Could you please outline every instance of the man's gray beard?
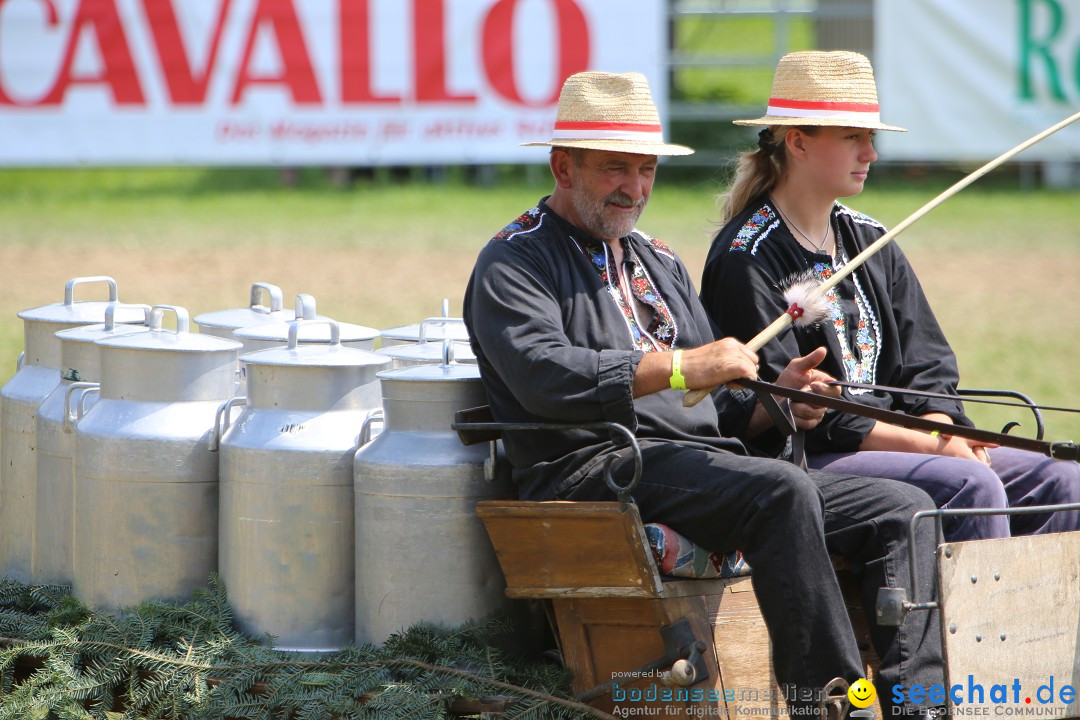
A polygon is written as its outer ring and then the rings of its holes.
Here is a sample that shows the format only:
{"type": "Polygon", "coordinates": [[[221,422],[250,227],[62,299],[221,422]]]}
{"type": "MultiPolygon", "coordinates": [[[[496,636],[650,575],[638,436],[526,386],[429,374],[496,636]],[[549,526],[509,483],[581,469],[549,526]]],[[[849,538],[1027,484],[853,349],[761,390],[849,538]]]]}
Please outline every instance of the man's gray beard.
{"type": "Polygon", "coordinates": [[[631,216],[619,219],[609,218],[605,213],[608,201],[615,201],[625,204],[633,203],[632,199],[617,190],[602,200],[596,200],[588,195],[584,188],[576,184],[571,189],[571,200],[579,216],[587,226],[583,228],[599,238],[608,239],[620,238],[630,234],[633,230],[644,209],[644,203],[638,206],[635,213],[631,216]]]}

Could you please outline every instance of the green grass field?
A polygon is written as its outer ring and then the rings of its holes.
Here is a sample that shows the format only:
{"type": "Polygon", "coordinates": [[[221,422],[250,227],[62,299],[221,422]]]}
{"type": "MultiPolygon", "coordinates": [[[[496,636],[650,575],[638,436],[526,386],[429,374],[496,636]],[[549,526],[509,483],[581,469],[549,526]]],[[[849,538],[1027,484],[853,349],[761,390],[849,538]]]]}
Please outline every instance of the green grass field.
{"type": "MultiPolygon", "coordinates": [[[[547,182],[529,184],[520,173],[509,173],[492,187],[369,180],[344,190],[333,187],[318,171],[307,171],[296,188],[283,188],[274,171],[174,169],[170,170],[0,170],[0,267],[4,273],[0,301],[0,381],[11,377],[23,341],[17,311],[63,300],[64,285],[71,277],[102,274],[116,277],[122,301],[181,305],[192,314],[245,306],[252,281],[267,281],[281,286],[289,303],[301,291],[316,296],[319,312],[343,321],[383,328],[413,322],[438,313],[443,298],[450,298],[452,315],[460,314],[461,298],[475,255],[488,237],[549,190],[547,182]]],[[[1017,190],[1007,178],[970,188],[931,213],[897,240],[909,255],[957,353],[965,386],[1015,388],[1046,404],[1080,407],[1077,360],[1080,350],[1080,192],[1017,190]]],[[[718,219],[712,199],[719,188],[715,180],[664,181],[664,170],[641,227],[674,246],[697,277],[718,219]]],[[[956,180],[942,176],[924,182],[872,179],[866,193],[848,204],[893,226],[956,180]]],[[[1080,416],[1056,413],[1047,416],[1048,438],[1080,440],[1080,416]]],[[[1009,417],[980,410],[972,412],[982,427],[997,430],[1009,417]]],[[[101,289],[88,288],[78,299],[102,298],[101,289]]],[[[1032,432],[1029,421],[1019,432],[1032,432]]]]}

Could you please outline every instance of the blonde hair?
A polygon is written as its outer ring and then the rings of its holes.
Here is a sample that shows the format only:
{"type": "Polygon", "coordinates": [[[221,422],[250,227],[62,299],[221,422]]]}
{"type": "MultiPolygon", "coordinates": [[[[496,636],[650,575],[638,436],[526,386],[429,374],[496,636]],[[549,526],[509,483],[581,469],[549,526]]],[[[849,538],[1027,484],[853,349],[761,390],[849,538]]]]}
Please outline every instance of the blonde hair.
{"type": "MultiPolygon", "coordinates": [[[[758,136],[758,148],[740,153],[736,168],[727,191],[718,196],[717,201],[721,208],[721,224],[725,224],[746,209],[754,199],[775,187],[785,171],[787,162],[785,141],[786,133],[794,126],[786,125],[774,125],[762,129],[758,136]]],[[[814,134],[818,128],[797,126],[798,129],[808,134],[814,134]]]]}

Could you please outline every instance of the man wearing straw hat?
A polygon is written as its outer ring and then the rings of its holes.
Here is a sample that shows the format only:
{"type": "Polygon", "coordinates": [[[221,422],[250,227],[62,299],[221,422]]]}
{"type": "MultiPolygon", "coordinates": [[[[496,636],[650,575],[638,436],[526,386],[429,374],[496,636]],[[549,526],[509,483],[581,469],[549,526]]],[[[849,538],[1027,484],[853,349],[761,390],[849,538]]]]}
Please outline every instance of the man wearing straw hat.
{"type": "MultiPolygon", "coordinates": [[[[713,402],[684,409],[682,390],[715,386],[757,374],[757,356],[731,337],[717,341],[685,267],[665,244],[634,229],[653,187],[658,156],[690,154],[689,148],[664,142],[659,117],[643,75],[585,72],[568,77],[560,95],[553,139],[528,145],[551,146],[549,165],[555,181],[554,192],[496,234],[479,255],[464,299],[464,315],[495,419],[514,422],[618,422],[634,431],[643,453],[643,474],[633,494],[644,521],[664,523],[713,552],[740,549],[753,569],[753,584],[771,637],[776,680],[811,697],[837,676],[852,682],[862,676],[859,653],[829,556],[841,554],[862,569],[863,596],[880,662],[880,686],[943,683],[936,612],[910,613],[899,630],[877,626],[872,613],[878,587],[896,587],[908,577],[907,523],[915,512],[934,507],[925,492],[895,481],[806,472],[783,460],[751,456],[740,437],[766,445],[776,434],[755,396],[747,391],[720,389],[713,402]]],[[[506,433],[506,449],[522,499],[613,500],[602,478],[605,459],[619,451],[605,432],[506,433]]],[[[817,351],[791,361],[777,382],[830,394],[816,368],[824,353],[817,351]]],[[[928,537],[915,551],[923,579],[932,577],[933,541],[928,537]]],[[[795,404],[797,425],[808,428],[820,421],[823,410],[795,404]]],[[[633,469],[623,462],[615,473],[625,481],[633,469]]],[[[880,693],[888,717],[888,693],[880,693]]]]}

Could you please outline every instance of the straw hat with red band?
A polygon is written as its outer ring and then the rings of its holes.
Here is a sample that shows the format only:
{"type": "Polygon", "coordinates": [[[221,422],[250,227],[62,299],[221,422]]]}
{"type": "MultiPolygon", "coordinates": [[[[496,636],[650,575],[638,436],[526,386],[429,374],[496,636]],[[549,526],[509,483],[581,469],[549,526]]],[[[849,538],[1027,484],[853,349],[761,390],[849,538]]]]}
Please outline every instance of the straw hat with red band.
{"type": "Polygon", "coordinates": [[[651,155],[687,155],[694,152],[690,147],[664,142],[660,119],[645,76],[639,73],[626,73],[622,74],[588,71],[572,75],[565,81],[560,94],[552,139],[548,141],[522,143],[523,146],[573,147],[651,155]]]}
{"type": "Polygon", "coordinates": [[[787,54],[780,59],[775,74],[766,115],[758,119],[733,121],[737,125],[760,126],[786,125],[851,127],[906,132],[904,128],[881,123],[875,80],[870,61],[862,54],[846,51],[805,51],[787,54]]]}

